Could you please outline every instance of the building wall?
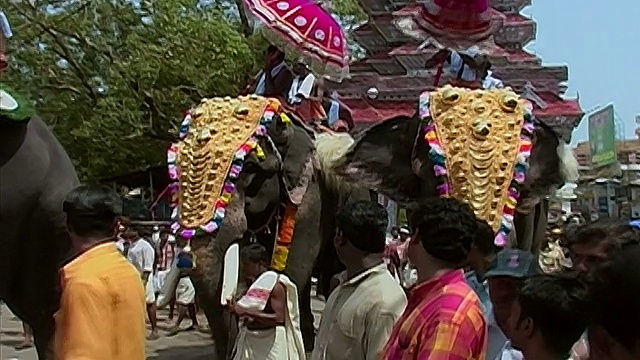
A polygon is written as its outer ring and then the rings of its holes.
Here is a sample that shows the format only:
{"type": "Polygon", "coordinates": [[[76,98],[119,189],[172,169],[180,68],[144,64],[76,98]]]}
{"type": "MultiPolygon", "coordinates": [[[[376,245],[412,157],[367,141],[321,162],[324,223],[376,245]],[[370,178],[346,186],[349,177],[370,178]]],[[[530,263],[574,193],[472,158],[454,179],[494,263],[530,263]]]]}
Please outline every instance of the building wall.
{"type": "MultiPolygon", "coordinates": [[[[640,141],[636,139],[631,140],[623,140],[617,141],[617,153],[618,161],[622,164],[640,164],[640,141]]],[[[581,142],[574,148],[574,152],[580,166],[590,166],[590,148],[588,142],[581,142]]]]}

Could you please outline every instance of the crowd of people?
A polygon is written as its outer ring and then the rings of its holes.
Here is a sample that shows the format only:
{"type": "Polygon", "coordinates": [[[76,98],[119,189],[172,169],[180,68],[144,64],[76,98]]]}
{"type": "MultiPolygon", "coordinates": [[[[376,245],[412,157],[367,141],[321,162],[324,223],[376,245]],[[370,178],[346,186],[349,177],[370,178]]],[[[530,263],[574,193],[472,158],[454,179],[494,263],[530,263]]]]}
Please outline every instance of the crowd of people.
{"type": "Polygon", "coordinates": [[[515,249],[500,249],[493,245],[494,233],[487,223],[476,218],[468,206],[454,199],[430,200],[414,213],[410,223],[415,227],[408,240],[396,241],[384,254],[386,213],[374,203],[353,204],[338,215],[349,221],[338,222],[340,234],[336,241],[336,250],[348,269],[341,276],[341,283],[328,298],[312,359],[525,359],[529,360],[566,359],[640,359],[640,307],[637,302],[640,291],[640,280],[637,275],[640,264],[640,228],[638,224],[615,220],[601,221],[579,227],[569,233],[564,243],[574,266],[552,273],[542,273],[537,259],[531,252],[515,249]],[[396,249],[407,242],[406,253],[410,267],[417,271],[417,283],[404,290],[383,264],[382,255],[396,257],[396,249]]]}
{"type": "MultiPolygon", "coordinates": [[[[395,229],[398,238],[387,239],[388,214],[382,206],[369,200],[350,203],[337,211],[337,234],[333,243],[338,257],[345,267],[325,304],[311,360],[351,359],[518,359],[535,360],[564,359],[601,359],[630,360],[640,358],[640,276],[640,228],[636,222],[600,221],[578,227],[563,240],[574,266],[554,273],[542,273],[536,257],[528,251],[496,248],[493,244],[493,231],[484,221],[477,219],[469,206],[452,198],[432,199],[411,213],[410,228],[395,229]],[[415,284],[404,284],[392,271],[415,270],[415,284]]],[[[120,200],[113,190],[100,186],[80,186],[68,195],[63,206],[75,255],[60,271],[61,304],[56,317],[55,353],[57,359],[145,359],[146,314],[150,320],[152,340],[158,338],[155,299],[164,273],[173,266],[179,269],[180,277],[175,296],[179,310],[173,333],[188,313],[197,328],[195,292],[189,278],[194,259],[179,248],[169,232],[161,229],[155,236],[120,222],[120,200]]],[[[241,323],[235,346],[234,359],[304,359],[305,355],[300,333],[297,288],[285,275],[268,269],[269,256],[262,244],[243,245],[240,259],[248,290],[239,300],[226,305],[241,323]],[[265,274],[275,281],[265,287],[265,274]]]]}

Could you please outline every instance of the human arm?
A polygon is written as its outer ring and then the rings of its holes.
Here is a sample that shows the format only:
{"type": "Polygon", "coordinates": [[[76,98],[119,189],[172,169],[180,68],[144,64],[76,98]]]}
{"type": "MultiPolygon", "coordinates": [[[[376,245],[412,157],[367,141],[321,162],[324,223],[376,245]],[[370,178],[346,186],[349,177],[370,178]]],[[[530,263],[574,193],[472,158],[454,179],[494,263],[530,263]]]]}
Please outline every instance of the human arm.
{"type": "Polygon", "coordinates": [[[269,299],[269,303],[272,313],[244,308],[237,304],[231,308],[233,312],[240,317],[244,317],[249,318],[251,322],[254,322],[264,326],[274,326],[283,324],[285,317],[287,304],[285,288],[281,283],[277,283],[271,292],[269,299]]]}
{"type": "MultiPolygon", "coordinates": [[[[143,248],[142,259],[143,262],[142,267],[142,277],[145,287],[150,275],[154,271],[155,267],[156,259],[155,252],[152,246],[148,245],[143,248]]],[[[139,241],[144,241],[143,239],[139,241]]]]}
{"type": "Polygon", "coordinates": [[[399,318],[399,314],[394,314],[387,312],[381,312],[379,308],[374,308],[369,313],[365,322],[363,341],[364,352],[366,360],[377,360],[382,358],[383,350],[391,335],[395,322],[399,318]]]}
{"type": "Polygon", "coordinates": [[[56,315],[56,334],[55,351],[57,359],[72,360],[90,360],[104,358],[105,354],[109,354],[109,345],[111,341],[109,337],[113,330],[105,322],[105,318],[109,315],[111,298],[93,284],[86,282],[71,281],[65,285],[62,293],[59,311],[56,315]]]}
{"type": "Polygon", "coordinates": [[[429,69],[442,63],[446,61],[449,57],[451,53],[452,52],[446,49],[444,49],[439,51],[425,62],[425,68],[429,69]]]}
{"type": "MultiPolygon", "coordinates": [[[[417,360],[461,360],[475,358],[479,356],[477,346],[482,348],[483,344],[478,344],[480,336],[476,332],[470,324],[460,324],[455,322],[450,319],[444,319],[439,321],[435,320],[424,325],[418,336],[422,339],[416,343],[417,360]]],[[[486,328],[481,330],[486,332],[486,328]]]]}

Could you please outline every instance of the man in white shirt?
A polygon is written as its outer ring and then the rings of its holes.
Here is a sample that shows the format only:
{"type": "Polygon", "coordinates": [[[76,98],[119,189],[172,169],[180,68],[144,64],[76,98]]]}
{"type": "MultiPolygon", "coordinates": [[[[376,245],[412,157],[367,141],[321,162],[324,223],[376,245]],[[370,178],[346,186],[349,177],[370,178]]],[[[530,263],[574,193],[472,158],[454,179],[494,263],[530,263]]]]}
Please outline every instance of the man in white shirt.
{"type": "Polygon", "coordinates": [[[345,265],[346,271],[339,275],[340,285],[336,287],[328,298],[320,325],[311,359],[316,360],[341,360],[345,359],[362,360],[381,359],[382,350],[389,338],[394,324],[400,317],[407,303],[406,294],[387,269],[382,257],[385,246],[385,234],[388,220],[386,210],[379,204],[369,201],[361,201],[348,204],[338,212],[337,219],[338,234],[334,243],[338,257],[345,265]]]}
{"type": "Polygon", "coordinates": [[[325,120],[327,116],[322,105],[323,90],[322,87],[322,81],[315,76],[300,59],[293,67],[294,76],[287,98],[288,105],[293,107],[296,114],[305,122],[319,122],[325,120]]]}
{"type": "Polygon", "coordinates": [[[127,254],[128,259],[140,273],[143,282],[145,286],[145,299],[147,306],[147,310],[151,326],[151,333],[149,337],[150,340],[155,340],[159,338],[157,327],[157,322],[155,298],[155,289],[153,277],[155,266],[155,252],[153,247],[149,242],[135,234],[125,234],[124,238],[133,238],[127,254]]]}
{"type": "Polygon", "coordinates": [[[446,49],[441,50],[425,63],[425,68],[431,68],[439,65],[443,67],[443,73],[450,79],[450,83],[455,86],[475,88],[481,87],[483,89],[504,88],[504,84],[500,79],[496,78],[490,70],[492,66],[487,56],[481,53],[477,47],[473,47],[463,51],[459,52],[446,49]]]}

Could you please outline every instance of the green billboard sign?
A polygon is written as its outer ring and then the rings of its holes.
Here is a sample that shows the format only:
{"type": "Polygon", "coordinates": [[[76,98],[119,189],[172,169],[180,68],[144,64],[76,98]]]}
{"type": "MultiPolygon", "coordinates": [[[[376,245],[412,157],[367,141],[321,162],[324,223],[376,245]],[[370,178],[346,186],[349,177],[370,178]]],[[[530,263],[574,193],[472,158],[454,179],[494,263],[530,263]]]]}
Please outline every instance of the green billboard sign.
{"type": "Polygon", "coordinates": [[[589,139],[591,163],[593,167],[598,167],[612,164],[617,161],[616,146],[615,129],[614,110],[613,105],[609,105],[604,108],[590,115],[588,119],[589,131],[589,139]]]}

